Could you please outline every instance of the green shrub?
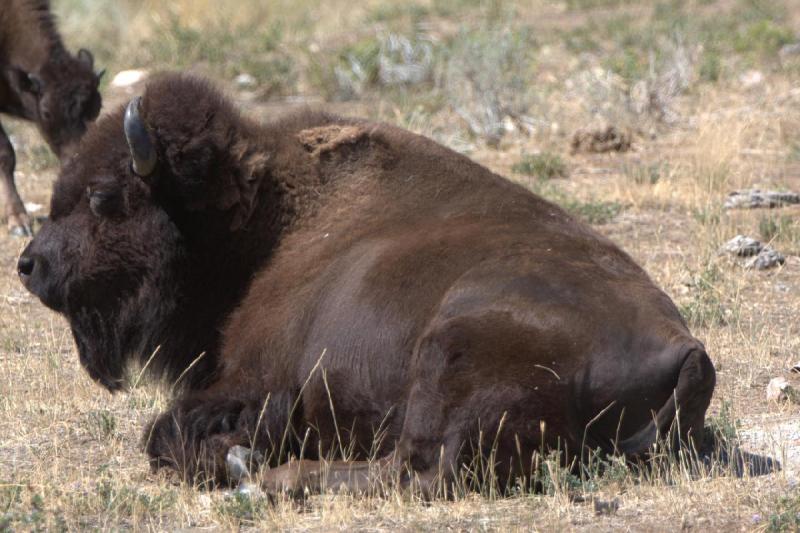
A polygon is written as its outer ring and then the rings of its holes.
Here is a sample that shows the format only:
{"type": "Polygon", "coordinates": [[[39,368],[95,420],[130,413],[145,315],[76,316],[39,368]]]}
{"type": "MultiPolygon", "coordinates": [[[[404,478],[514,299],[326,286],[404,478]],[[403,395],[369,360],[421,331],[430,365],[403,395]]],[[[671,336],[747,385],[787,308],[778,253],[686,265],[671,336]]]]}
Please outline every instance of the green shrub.
{"type": "Polygon", "coordinates": [[[516,163],[512,167],[512,171],[519,174],[535,177],[539,179],[545,179],[562,178],[567,177],[568,174],[566,165],[559,155],[547,152],[537,154],[526,154],[516,163]]]}

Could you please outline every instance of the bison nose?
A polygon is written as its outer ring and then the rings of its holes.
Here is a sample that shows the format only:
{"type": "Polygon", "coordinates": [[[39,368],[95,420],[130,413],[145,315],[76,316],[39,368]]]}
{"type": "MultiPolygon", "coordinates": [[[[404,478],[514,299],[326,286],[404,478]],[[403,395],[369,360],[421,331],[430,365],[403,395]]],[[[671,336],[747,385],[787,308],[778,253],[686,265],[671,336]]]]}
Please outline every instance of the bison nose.
{"type": "Polygon", "coordinates": [[[31,257],[23,255],[19,258],[17,266],[18,273],[21,278],[25,279],[31,275],[34,269],[35,264],[35,260],[31,257]]]}

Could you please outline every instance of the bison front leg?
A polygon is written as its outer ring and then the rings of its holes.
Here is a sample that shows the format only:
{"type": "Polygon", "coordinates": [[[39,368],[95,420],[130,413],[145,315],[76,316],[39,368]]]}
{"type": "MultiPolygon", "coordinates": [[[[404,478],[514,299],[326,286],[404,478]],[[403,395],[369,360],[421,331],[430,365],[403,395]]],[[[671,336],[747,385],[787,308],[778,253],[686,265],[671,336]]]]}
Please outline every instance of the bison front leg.
{"type": "Polygon", "coordinates": [[[252,437],[247,431],[252,413],[245,403],[237,400],[207,400],[203,401],[182,401],[157,417],[149,427],[144,436],[145,449],[150,458],[151,467],[155,470],[166,467],[175,471],[185,480],[197,484],[227,485],[237,480],[229,477],[225,460],[228,450],[235,446],[252,446],[252,437]]]}
{"type": "Polygon", "coordinates": [[[408,486],[408,476],[404,476],[404,465],[393,456],[373,461],[335,461],[293,460],[266,471],[261,481],[261,489],[272,495],[286,494],[297,497],[311,494],[331,491],[353,494],[385,494],[392,488],[408,486]]]}
{"type": "MultiPolygon", "coordinates": [[[[258,395],[242,399],[231,397],[230,390],[240,390],[241,386],[226,387],[220,384],[215,392],[200,393],[176,400],[170,409],[156,418],[144,434],[144,445],[153,469],[166,468],[174,470],[186,480],[195,483],[210,483],[214,485],[231,485],[243,477],[242,471],[230,472],[226,461],[230,450],[238,446],[254,450],[251,457],[264,457],[274,465],[287,455],[298,455],[300,451],[299,439],[290,422],[297,395],[283,392],[258,395]]],[[[255,465],[247,464],[247,469],[253,469],[255,465]]]]}
{"type": "Polygon", "coordinates": [[[7,219],[9,231],[15,236],[32,236],[32,225],[15,185],[13,174],[15,169],[15,153],[6,133],[0,125],[0,188],[2,188],[3,214],[7,219]]]}

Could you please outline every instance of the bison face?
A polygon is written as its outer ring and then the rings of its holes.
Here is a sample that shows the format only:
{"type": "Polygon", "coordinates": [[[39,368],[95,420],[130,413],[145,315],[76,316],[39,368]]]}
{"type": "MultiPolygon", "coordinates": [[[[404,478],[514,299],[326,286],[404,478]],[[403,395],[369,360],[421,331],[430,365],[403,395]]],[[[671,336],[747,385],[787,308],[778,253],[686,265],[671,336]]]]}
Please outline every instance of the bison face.
{"type": "MultiPolygon", "coordinates": [[[[110,389],[118,389],[128,356],[146,359],[150,373],[176,379],[200,352],[209,354],[201,363],[212,367],[222,322],[237,301],[262,253],[238,245],[237,237],[256,230],[246,226],[256,203],[257,173],[264,173],[267,156],[247,143],[237,113],[204,82],[188,77],[167,76],[150,82],[143,97],[134,99],[124,110],[108,114],[89,128],[74,156],[67,159],[52,192],[50,217],[19,259],[18,270],[22,283],[48,306],[68,317],[84,366],[94,378],[110,389]],[[152,362],[148,358],[159,345],[162,349],[152,362]]],[[[269,243],[272,234],[263,229],[264,242],[269,243]]]]}
{"type": "Polygon", "coordinates": [[[47,306],[68,318],[79,352],[81,362],[92,377],[110,390],[120,389],[127,356],[155,349],[159,328],[165,328],[182,282],[175,274],[182,259],[183,245],[178,231],[168,215],[153,198],[151,188],[131,169],[131,159],[124,139],[121,113],[117,113],[91,128],[77,154],[64,165],[52,195],[50,217],[19,259],[18,270],[22,283],[47,306]]]}
{"type": "Polygon", "coordinates": [[[53,151],[62,159],[73,152],[77,142],[85,132],[87,124],[97,119],[101,106],[101,97],[98,91],[98,86],[103,73],[94,74],[93,58],[90,52],[81,49],[75,59],[66,55],[55,58],[49,62],[37,73],[26,73],[15,68],[9,74],[11,84],[18,95],[28,118],[36,122],[44,138],[53,151]]]}

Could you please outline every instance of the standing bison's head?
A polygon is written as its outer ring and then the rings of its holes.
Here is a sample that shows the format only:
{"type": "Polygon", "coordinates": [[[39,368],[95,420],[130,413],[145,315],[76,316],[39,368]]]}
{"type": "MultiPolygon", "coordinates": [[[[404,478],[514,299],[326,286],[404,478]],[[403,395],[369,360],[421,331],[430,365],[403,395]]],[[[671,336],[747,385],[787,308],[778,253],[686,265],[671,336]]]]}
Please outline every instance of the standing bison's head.
{"type": "Polygon", "coordinates": [[[107,115],[90,128],[75,154],[63,167],[52,194],[50,217],[19,259],[18,270],[22,283],[46,305],[68,317],[82,362],[91,376],[112,391],[121,387],[124,368],[130,355],[146,359],[158,347],[169,359],[160,363],[168,375],[179,374],[202,351],[214,351],[224,311],[231,307],[242,282],[241,259],[227,250],[233,246],[229,209],[234,203],[218,204],[224,196],[215,184],[224,183],[226,176],[240,176],[234,166],[244,152],[235,147],[243,145],[236,114],[217,92],[201,81],[183,76],[167,76],[149,84],[143,99],[135,98],[125,109],[107,115]],[[180,354],[166,346],[172,342],[181,347],[180,354]]]}
{"type": "Polygon", "coordinates": [[[53,151],[62,159],[71,152],[86,130],[87,124],[95,120],[101,110],[101,98],[97,87],[104,72],[95,73],[93,55],[88,51],[82,48],[74,58],[65,52],[56,53],[42,67],[38,72],[31,73],[12,67],[7,73],[8,81],[20,100],[26,117],[36,122],[44,138],[53,151]]]}

